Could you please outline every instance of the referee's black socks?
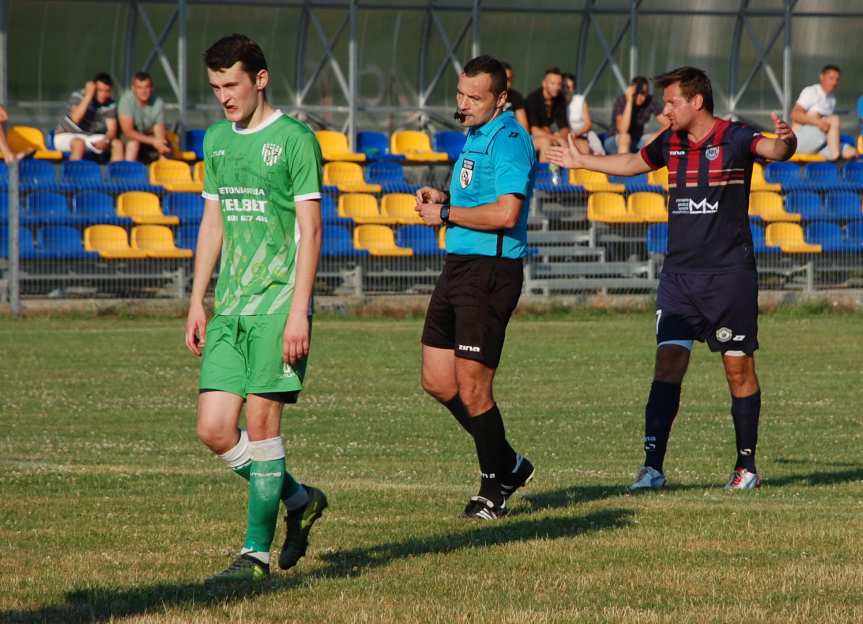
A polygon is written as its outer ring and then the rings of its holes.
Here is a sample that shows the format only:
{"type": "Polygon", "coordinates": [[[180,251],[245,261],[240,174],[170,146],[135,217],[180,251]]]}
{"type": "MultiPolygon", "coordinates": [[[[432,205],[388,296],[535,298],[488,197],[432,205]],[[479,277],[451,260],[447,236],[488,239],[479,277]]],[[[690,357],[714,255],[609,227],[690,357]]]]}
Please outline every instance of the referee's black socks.
{"type": "Polygon", "coordinates": [[[654,381],[651,386],[650,394],[645,411],[645,434],[644,438],[645,464],[663,473],[663,462],[672,425],[678,411],[681,391],[681,385],[658,381],[654,381]]]}
{"type": "Polygon", "coordinates": [[[503,476],[515,462],[515,454],[506,440],[504,427],[500,412],[495,404],[487,411],[482,414],[469,418],[481,471],[481,483],[479,495],[493,501],[499,506],[504,502],[501,492],[499,478],[503,476]]]}
{"type": "MultiPolygon", "coordinates": [[[[449,400],[442,403],[450,412],[465,431],[472,436],[474,435],[470,417],[458,394],[456,394],[449,400]]],[[[507,466],[510,470],[515,467],[516,459],[516,453],[504,436],[503,443],[502,455],[505,459],[505,469],[507,466]]],[[[493,409],[496,409],[496,405],[493,409]]]]}
{"type": "Polygon", "coordinates": [[[732,397],[732,406],[731,410],[735,431],[737,453],[736,468],[742,467],[752,473],[756,473],[755,457],[761,402],[761,395],[760,390],[754,394],[747,397],[732,397]]]}

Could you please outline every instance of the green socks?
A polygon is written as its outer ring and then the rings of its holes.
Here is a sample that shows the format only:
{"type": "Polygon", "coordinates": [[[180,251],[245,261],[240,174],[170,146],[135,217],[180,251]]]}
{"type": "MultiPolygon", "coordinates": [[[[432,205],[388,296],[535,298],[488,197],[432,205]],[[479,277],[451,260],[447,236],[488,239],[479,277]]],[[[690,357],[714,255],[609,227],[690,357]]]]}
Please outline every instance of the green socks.
{"type": "Polygon", "coordinates": [[[243,550],[248,552],[269,554],[277,523],[279,506],[286,474],[284,448],[281,436],[265,440],[249,442],[249,451],[251,456],[249,482],[249,497],[246,535],[243,550]]]}
{"type": "MultiPolygon", "coordinates": [[[[252,459],[249,448],[250,443],[246,430],[240,430],[239,442],[233,448],[219,456],[237,475],[248,481],[250,477],[252,459]]],[[[281,498],[285,503],[288,511],[305,505],[308,499],[304,489],[286,470],[281,498]]]]}

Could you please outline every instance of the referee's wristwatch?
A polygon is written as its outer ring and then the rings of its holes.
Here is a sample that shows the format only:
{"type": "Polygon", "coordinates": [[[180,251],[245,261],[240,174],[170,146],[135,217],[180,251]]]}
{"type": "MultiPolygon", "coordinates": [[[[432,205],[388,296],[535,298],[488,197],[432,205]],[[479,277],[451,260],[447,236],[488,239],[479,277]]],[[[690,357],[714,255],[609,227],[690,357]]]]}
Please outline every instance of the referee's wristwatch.
{"type": "Polygon", "coordinates": [[[444,225],[449,225],[450,204],[442,204],[440,210],[440,219],[444,225]]]}

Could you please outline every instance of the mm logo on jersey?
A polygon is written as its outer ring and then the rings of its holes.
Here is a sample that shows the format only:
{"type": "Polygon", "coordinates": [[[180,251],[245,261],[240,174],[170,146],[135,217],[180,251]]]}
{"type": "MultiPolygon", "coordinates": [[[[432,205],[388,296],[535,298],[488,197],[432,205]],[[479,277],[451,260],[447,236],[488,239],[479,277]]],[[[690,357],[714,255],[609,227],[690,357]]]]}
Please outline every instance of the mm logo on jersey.
{"type": "Polygon", "coordinates": [[[262,155],[263,161],[266,166],[273,166],[278,160],[282,153],[282,146],[270,143],[265,143],[262,148],[262,155]]]}
{"type": "Polygon", "coordinates": [[[459,177],[460,184],[462,188],[466,188],[471,183],[475,164],[474,160],[463,159],[462,166],[459,177]]]}
{"type": "Polygon", "coordinates": [[[718,212],[719,202],[710,203],[705,199],[698,201],[687,198],[678,198],[674,214],[713,214],[718,212]]]}

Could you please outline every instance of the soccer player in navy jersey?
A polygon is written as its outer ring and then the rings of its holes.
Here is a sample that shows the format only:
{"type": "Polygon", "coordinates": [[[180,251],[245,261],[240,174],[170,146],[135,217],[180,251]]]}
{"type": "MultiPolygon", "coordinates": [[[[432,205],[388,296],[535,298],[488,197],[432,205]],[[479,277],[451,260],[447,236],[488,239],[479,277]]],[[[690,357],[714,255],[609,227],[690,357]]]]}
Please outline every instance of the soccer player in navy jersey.
{"type": "Polygon", "coordinates": [[[748,211],[751,173],[754,159],[787,160],[796,150],[796,134],[775,113],[771,114],[777,138],[771,140],[744,124],[714,117],[711,81],[703,71],[692,67],[680,67],[655,78],[656,87],[663,89],[663,113],[672,125],[638,153],[607,156],[582,155],[574,145],[549,149],[550,161],[566,168],[583,168],[620,176],[631,176],[668,166],[669,176],[669,227],[668,248],[658,286],[656,318],[657,351],[654,377],[645,411],[645,459],[631,490],[659,488],[666,484],[663,462],[671,427],[679,406],[682,380],[687,369],[694,340],[706,341],[711,351],[721,352],[731,397],[731,410],[736,436],[737,458],[727,489],[750,489],[760,486],[755,460],[761,394],[753,357],[757,347],[758,285],[748,211]]]}

